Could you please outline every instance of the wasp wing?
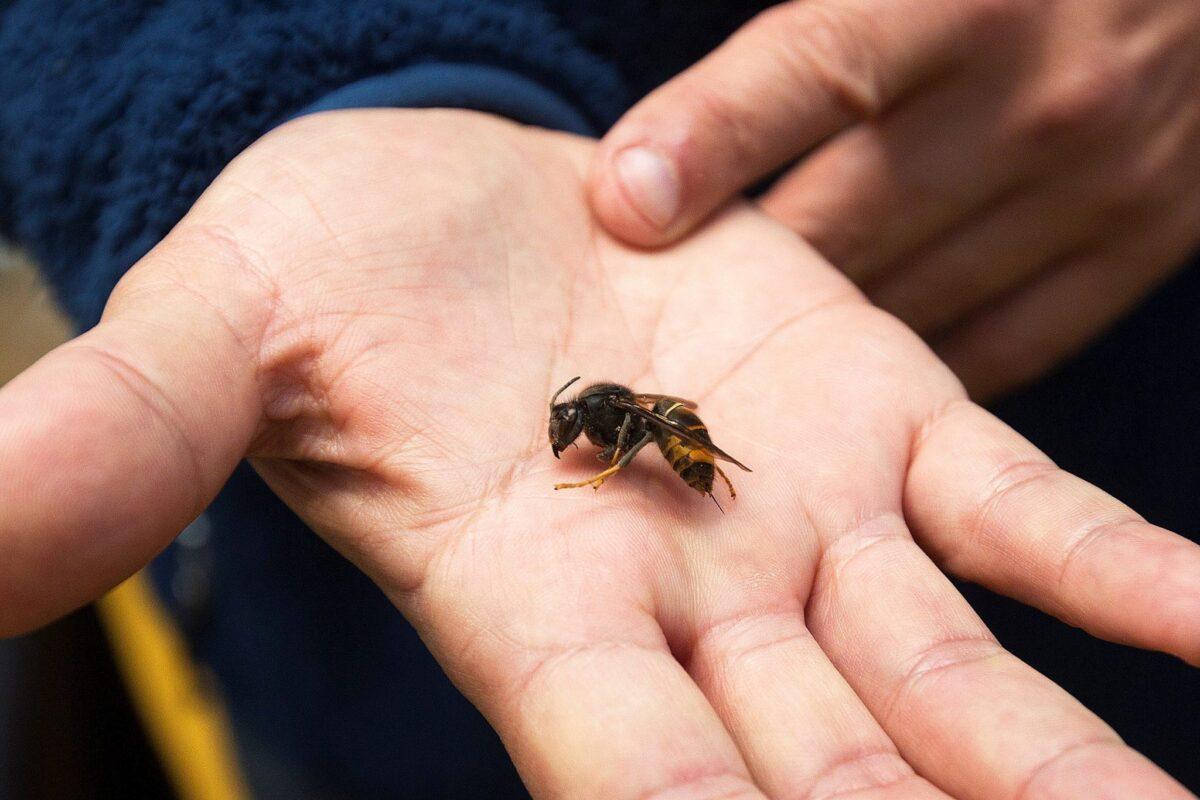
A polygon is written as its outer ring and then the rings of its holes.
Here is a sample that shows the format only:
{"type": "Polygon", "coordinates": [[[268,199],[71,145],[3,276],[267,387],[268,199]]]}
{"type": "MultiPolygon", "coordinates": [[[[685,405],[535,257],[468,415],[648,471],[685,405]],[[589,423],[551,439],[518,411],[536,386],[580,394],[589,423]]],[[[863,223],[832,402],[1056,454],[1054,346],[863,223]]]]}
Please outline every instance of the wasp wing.
{"type": "Polygon", "coordinates": [[[646,409],[635,402],[615,397],[612,401],[614,406],[640,417],[651,423],[667,430],[695,446],[711,452],[714,456],[731,463],[748,472],[752,470],[722,450],[713,443],[704,441],[696,436],[695,432],[689,430],[679,422],[646,409]]]}
{"type": "Polygon", "coordinates": [[[689,409],[695,409],[699,407],[696,402],[669,395],[650,393],[639,393],[634,395],[639,402],[653,403],[662,400],[666,400],[678,403],[682,406],[689,409]]]}

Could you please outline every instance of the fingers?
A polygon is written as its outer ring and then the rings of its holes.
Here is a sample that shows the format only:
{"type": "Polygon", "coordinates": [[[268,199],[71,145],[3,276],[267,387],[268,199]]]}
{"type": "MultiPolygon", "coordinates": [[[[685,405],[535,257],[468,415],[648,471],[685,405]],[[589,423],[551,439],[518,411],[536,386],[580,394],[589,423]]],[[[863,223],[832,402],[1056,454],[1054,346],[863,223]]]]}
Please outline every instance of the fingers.
{"type": "Polygon", "coordinates": [[[254,308],[232,279],[239,258],[227,245],[211,240],[189,239],[182,234],[150,255],[122,282],[98,327],[55,350],[0,391],[0,633],[13,634],[43,623],[94,598],[142,566],[203,509],[220,488],[244,452],[259,417],[254,365],[236,330],[255,331],[254,308]],[[219,284],[224,312],[200,299],[196,286],[219,284]],[[175,279],[181,272],[199,277],[187,288],[175,279]]]}
{"type": "Polygon", "coordinates": [[[806,0],[782,4],[761,14],[701,62],[649,95],[622,118],[604,140],[594,160],[591,196],[596,213],[611,233],[639,245],[658,245],[679,237],[738,191],[847,126],[874,117],[912,87],[962,58],[972,31],[995,24],[1003,4],[909,0],[865,5],[854,0],[806,0]]]}
{"type": "Polygon", "coordinates": [[[1139,218],[1130,226],[1112,231],[1111,241],[1119,243],[1076,255],[1049,267],[1048,271],[995,308],[986,311],[945,332],[934,345],[938,353],[954,371],[978,401],[1033,380],[1084,347],[1094,337],[1135,306],[1179,264],[1179,253],[1187,253],[1194,242],[1200,207],[1180,205],[1149,219],[1139,218]]]}
{"type": "Polygon", "coordinates": [[[1043,189],[1008,197],[982,211],[979,216],[900,262],[868,289],[872,301],[899,318],[926,338],[960,321],[1033,278],[1065,254],[1077,249],[1093,231],[1072,208],[1076,191],[1043,189]]]}
{"type": "Polygon", "coordinates": [[[705,623],[692,645],[689,670],[712,701],[741,750],[756,781],[770,797],[839,798],[948,798],[915,774],[805,628],[799,602],[774,612],[760,609],[705,623]]]}
{"type": "Polygon", "coordinates": [[[654,526],[634,509],[607,515],[590,502],[585,514],[549,519],[527,506],[502,507],[491,519],[454,527],[427,555],[420,582],[398,591],[386,577],[379,582],[411,621],[453,681],[487,718],[503,741],[534,798],[610,798],[617,800],[761,799],[742,758],[712,706],[673,655],[658,619],[653,581],[673,571],[654,526]],[[650,535],[627,535],[630,524],[650,535]]]}
{"type": "Polygon", "coordinates": [[[981,48],[971,68],[903,103],[873,126],[859,126],[833,139],[777,182],[762,202],[767,211],[795,229],[859,283],[868,282],[889,271],[913,251],[961,223],[990,202],[1028,181],[1045,182],[1045,175],[1063,174],[1066,168],[1095,177],[1087,162],[1106,163],[1111,157],[1113,121],[1127,114],[1132,93],[1125,74],[1108,59],[1083,58],[1074,53],[1043,52],[1047,8],[1024,7],[1028,15],[971,41],[981,48]],[[1004,41],[1004,47],[987,53],[987,42],[1004,41]]]}
{"type": "Polygon", "coordinates": [[[1012,91],[1001,84],[1013,77],[1007,71],[991,79],[996,86],[981,86],[978,78],[967,76],[913,98],[876,125],[856,127],[828,143],[780,179],[762,199],[763,209],[795,230],[861,285],[879,277],[916,249],[976,213],[1036,172],[1040,165],[1033,163],[1043,150],[1001,135],[1013,124],[1006,107],[993,107],[997,99],[1012,91]]]}
{"type": "Polygon", "coordinates": [[[907,514],[922,544],[944,566],[955,574],[1040,608],[1099,637],[1137,646],[1170,652],[1200,667],[1200,547],[1184,538],[1144,522],[1134,512],[1095,487],[1056,468],[1050,460],[1011,429],[979,407],[966,403],[952,407],[929,425],[913,459],[906,496],[907,514]]]}
{"type": "Polygon", "coordinates": [[[501,674],[499,691],[488,693],[479,705],[500,734],[533,797],[602,797],[617,800],[718,800],[762,800],[737,750],[711,706],[662,641],[636,634],[636,624],[625,636],[606,640],[591,640],[526,654],[518,663],[490,664],[485,671],[493,685],[501,674]]]}
{"type": "Polygon", "coordinates": [[[1124,745],[1106,725],[1053,683],[1000,647],[954,588],[909,537],[899,516],[885,515],[833,540],[823,555],[809,609],[810,626],[816,638],[914,768],[952,796],[966,800],[989,798],[1075,799],[1141,797],[1188,799],[1188,793],[1144,758],[1124,745]]]}

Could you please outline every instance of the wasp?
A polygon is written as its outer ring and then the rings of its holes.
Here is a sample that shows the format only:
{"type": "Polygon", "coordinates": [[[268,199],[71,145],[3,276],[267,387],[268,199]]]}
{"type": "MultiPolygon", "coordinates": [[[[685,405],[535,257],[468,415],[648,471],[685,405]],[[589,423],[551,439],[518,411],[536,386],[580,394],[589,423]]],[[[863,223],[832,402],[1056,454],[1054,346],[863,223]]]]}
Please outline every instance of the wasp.
{"type": "Polygon", "coordinates": [[[581,378],[577,375],[556,391],[550,402],[549,438],[555,458],[583,432],[590,442],[602,448],[597,457],[609,464],[608,468],[588,480],[554,485],[555,490],[588,486],[598,489],[604,482],[630,463],[642,448],[654,441],[675,472],[693,489],[716,500],[712,492],[715,475],[719,475],[727,486],[732,500],[737,495],[729,478],[716,463],[717,458],[732,463],[747,472],[751,470],[715,445],[695,411],[697,403],[668,395],[635,393],[623,385],[612,383],[598,383],[587,387],[571,400],[557,403],[560,394],[581,378]]]}

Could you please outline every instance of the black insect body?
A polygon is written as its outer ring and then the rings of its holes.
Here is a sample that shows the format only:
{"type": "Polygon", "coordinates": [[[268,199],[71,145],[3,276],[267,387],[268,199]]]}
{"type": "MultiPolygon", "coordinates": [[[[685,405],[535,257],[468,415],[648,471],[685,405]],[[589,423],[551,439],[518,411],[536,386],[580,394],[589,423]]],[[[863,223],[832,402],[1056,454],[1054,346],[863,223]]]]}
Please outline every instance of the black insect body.
{"type": "Polygon", "coordinates": [[[697,404],[684,399],[658,394],[639,394],[622,385],[610,383],[595,384],[586,388],[571,400],[559,403],[557,397],[580,378],[575,377],[557,391],[550,402],[549,436],[552,449],[556,457],[582,433],[601,450],[597,457],[609,464],[608,468],[586,481],[556,484],[555,489],[576,488],[589,485],[596,489],[630,462],[642,448],[654,441],[676,473],[690,486],[703,494],[711,496],[715,475],[720,475],[733,497],[737,496],[732,484],[715,461],[720,458],[748,472],[752,470],[715,446],[704,424],[694,412],[697,404]]]}

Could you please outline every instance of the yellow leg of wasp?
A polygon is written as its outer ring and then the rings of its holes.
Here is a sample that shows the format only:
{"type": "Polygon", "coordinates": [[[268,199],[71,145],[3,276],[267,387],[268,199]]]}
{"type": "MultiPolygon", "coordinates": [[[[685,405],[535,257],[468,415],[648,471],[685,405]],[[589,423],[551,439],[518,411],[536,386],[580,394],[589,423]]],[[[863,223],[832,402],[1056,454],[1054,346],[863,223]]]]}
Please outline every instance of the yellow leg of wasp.
{"type": "Polygon", "coordinates": [[[598,490],[605,480],[610,477],[621,469],[621,465],[615,464],[590,479],[584,481],[572,483],[559,483],[554,486],[554,490],[574,488],[579,488],[590,485],[595,489],[598,490]]]}
{"type": "Polygon", "coordinates": [[[652,434],[646,433],[640,441],[636,443],[622,454],[618,459],[614,454],[614,463],[607,469],[587,480],[573,483],[562,483],[554,485],[555,490],[561,489],[578,488],[590,485],[595,489],[599,488],[606,480],[626,466],[637,454],[640,450],[653,440],[652,434]]]}
{"type": "Polygon", "coordinates": [[[736,498],[736,492],[729,478],[719,466],[714,463],[714,468],[723,480],[727,487],[731,498],[732,499],[736,498]]]}
{"type": "Polygon", "coordinates": [[[584,486],[591,485],[597,491],[607,478],[619,471],[621,467],[617,465],[622,453],[619,449],[614,451],[612,458],[610,460],[610,468],[605,470],[599,474],[588,480],[575,483],[564,483],[555,485],[554,489],[579,488],[584,486]]]}

